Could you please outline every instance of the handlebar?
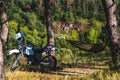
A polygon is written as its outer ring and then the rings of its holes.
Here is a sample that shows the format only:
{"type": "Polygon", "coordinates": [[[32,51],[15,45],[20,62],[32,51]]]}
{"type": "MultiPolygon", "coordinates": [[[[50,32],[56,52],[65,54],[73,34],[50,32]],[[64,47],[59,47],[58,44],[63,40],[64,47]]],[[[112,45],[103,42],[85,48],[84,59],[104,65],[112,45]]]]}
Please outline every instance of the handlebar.
{"type": "Polygon", "coordinates": [[[46,50],[45,48],[43,52],[55,51],[58,51],[58,48],[56,47],[47,47],[46,50]]]}

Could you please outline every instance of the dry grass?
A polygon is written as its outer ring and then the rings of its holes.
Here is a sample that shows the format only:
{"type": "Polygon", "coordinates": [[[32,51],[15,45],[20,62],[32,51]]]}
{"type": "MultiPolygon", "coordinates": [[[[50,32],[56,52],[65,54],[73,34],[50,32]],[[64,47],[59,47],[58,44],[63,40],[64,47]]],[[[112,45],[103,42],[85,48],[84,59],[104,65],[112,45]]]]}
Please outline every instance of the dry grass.
{"type": "Polygon", "coordinates": [[[8,79],[9,80],[74,80],[72,79],[77,80],[81,77],[80,76],[76,76],[62,75],[57,75],[57,73],[55,74],[39,73],[37,72],[25,72],[17,71],[13,73],[9,72],[8,71],[6,75],[8,79]]]}
{"type": "Polygon", "coordinates": [[[80,68],[65,68],[65,69],[57,71],[53,71],[46,73],[36,72],[20,71],[15,71],[14,73],[8,72],[6,72],[7,80],[120,80],[120,73],[118,72],[107,70],[96,70],[80,68]]]}

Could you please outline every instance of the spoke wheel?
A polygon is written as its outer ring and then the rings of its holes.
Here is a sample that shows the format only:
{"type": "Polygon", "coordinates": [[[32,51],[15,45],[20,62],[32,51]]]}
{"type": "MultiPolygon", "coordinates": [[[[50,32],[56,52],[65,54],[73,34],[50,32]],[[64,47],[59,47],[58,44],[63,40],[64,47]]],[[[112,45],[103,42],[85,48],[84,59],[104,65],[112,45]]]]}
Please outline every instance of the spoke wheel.
{"type": "Polygon", "coordinates": [[[42,59],[41,63],[42,69],[53,70],[55,70],[56,69],[57,61],[55,57],[53,56],[46,56],[42,59]]]}
{"type": "Polygon", "coordinates": [[[17,59],[16,61],[16,56],[20,57],[20,54],[16,54],[18,55],[14,54],[11,56],[10,63],[10,71],[13,72],[20,66],[20,63],[17,59]]]}

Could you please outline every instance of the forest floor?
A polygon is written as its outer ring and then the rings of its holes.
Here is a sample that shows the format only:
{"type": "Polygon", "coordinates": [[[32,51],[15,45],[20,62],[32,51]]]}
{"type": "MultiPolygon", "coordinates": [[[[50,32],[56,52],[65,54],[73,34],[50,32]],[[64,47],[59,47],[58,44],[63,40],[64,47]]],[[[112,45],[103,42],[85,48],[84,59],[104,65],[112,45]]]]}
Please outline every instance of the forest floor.
{"type": "Polygon", "coordinates": [[[65,67],[60,68],[55,71],[46,71],[48,72],[41,71],[35,67],[23,66],[21,66],[23,67],[18,69],[14,72],[6,71],[6,77],[7,79],[5,80],[120,80],[120,74],[119,72],[111,71],[108,66],[104,65],[106,64],[101,64],[104,62],[99,63],[101,62],[98,63],[98,62],[94,64],[88,64],[82,63],[78,64],[80,65],[74,64],[74,66],[70,67],[69,65],[69,68],[67,63],[67,65],[65,64],[60,64],[64,66],[65,67]],[[25,69],[22,68],[24,67],[25,69]]]}
{"type": "MultiPolygon", "coordinates": [[[[109,63],[109,58],[102,59],[105,58],[101,56],[101,57],[100,59],[89,61],[83,61],[82,62],[82,58],[80,62],[78,61],[74,63],[69,64],[67,63],[62,64],[58,65],[58,69],[55,71],[49,71],[45,72],[40,70],[40,66],[38,67],[34,67],[34,66],[32,67],[27,65],[23,65],[14,72],[10,72],[9,70],[6,71],[6,75],[7,79],[5,80],[120,80],[120,73],[118,72],[111,71],[109,68],[108,61],[109,63]]],[[[87,59],[86,60],[90,59],[90,56],[89,58],[84,58],[83,60],[87,59]]],[[[95,57],[100,57],[100,56],[96,55],[95,57]]],[[[93,55],[92,57],[94,57],[93,55]]]]}
{"type": "Polygon", "coordinates": [[[92,74],[93,73],[98,72],[103,70],[104,69],[94,68],[88,68],[90,67],[86,68],[88,67],[84,68],[80,68],[74,67],[72,68],[64,68],[59,70],[53,71],[44,72],[36,71],[22,71],[18,70],[14,72],[13,73],[8,71],[7,73],[6,71],[7,80],[62,80],[60,79],[65,80],[73,80],[71,79],[77,80],[81,79],[82,76],[86,76],[87,75],[88,76],[92,74]]]}
{"type": "Polygon", "coordinates": [[[63,80],[67,80],[68,79],[65,79],[66,77],[69,78],[68,80],[71,79],[72,78],[76,79],[76,80],[81,76],[85,75],[89,75],[97,71],[99,71],[99,69],[95,69],[85,68],[64,68],[64,69],[56,71],[42,72],[35,72],[21,71],[16,71],[12,73],[13,72],[6,72],[7,80],[50,80],[51,78],[55,78],[51,80],[59,80],[63,79],[63,80]]]}
{"type": "Polygon", "coordinates": [[[99,71],[99,69],[95,69],[85,68],[63,68],[65,69],[61,70],[55,72],[53,71],[49,73],[57,74],[55,73],[62,75],[78,75],[89,74],[93,73],[97,71],[99,71]]]}

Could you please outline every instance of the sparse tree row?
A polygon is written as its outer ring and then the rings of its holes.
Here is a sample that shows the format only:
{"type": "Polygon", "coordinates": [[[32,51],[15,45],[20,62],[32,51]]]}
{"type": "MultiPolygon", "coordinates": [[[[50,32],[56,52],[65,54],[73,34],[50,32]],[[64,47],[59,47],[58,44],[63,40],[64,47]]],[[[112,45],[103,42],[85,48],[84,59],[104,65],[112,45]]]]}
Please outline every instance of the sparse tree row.
{"type": "Polygon", "coordinates": [[[56,5],[57,3],[56,7],[57,5],[57,11],[58,9],[60,13],[60,11],[63,12],[71,12],[77,15],[74,16],[77,16],[85,18],[90,18],[88,19],[93,18],[104,20],[103,16],[104,18],[104,15],[101,15],[105,13],[103,11],[103,7],[101,1],[102,0],[83,0],[85,1],[81,0],[56,0],[56,5]],[[101,14],[99,14],[100,12],[101,14]],[[62,4],[64,5],[61,5],[62,4]]]}
{"type": "MultiPolygon", "coordinates": [[[[55,4],[53,8],[54,9],[52,9],[55,14],[70,12],[74,14],[74,16],[78,16],[84,18],[88,18],[89,19],[93,18],[101,20],[104,20],[104,13],[102,4],[101,0],[83,0],[85,1],[81,0],[53,0],[50,2],[53,2],[55,4]]],[[[41,0],[39,2],[39,6],[42,11],[42,9],[43,1],[41,0]]]]}

